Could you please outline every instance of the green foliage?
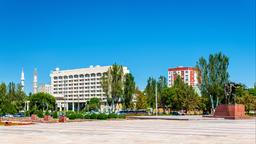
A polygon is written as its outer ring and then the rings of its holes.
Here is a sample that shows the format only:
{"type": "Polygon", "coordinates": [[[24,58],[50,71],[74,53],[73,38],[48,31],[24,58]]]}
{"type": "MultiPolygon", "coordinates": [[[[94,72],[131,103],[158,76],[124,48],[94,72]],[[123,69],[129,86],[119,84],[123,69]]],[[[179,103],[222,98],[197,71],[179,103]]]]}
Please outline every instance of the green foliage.
{"type": "Polygon", "coordinates": [[[54,96],[51,95],[47,93],[36,93],[29,97],[30,103],[29,102],[30,108],[30,109],[43,110],[41,111],[48,110],[53,110],[51,111],[55,110],[56,101],[54,96]]]}
{"type": "Polygon", "coordinates": [[[119,118],[118,117],[118,115],[114,113],[110,113],[108,116],[108,118],[113,119],[119,118]]]}
{"type": "Polygon", "coordinates": [[[115,111],[115,107],[117,103],[118,103],[120,99],[123,99],[124,80],[124,75],[123,68],[121,65],[114,64],[109,68],[108,72],[105,73],[102,78],[102,84],[103,90],[107,96],[108,104],[112,106],[112,111],[115,111]]]}
{"type": "Polygon", "coordinates": [[[172,107],[171,106],[173,96],[174,98],[175,93],[175,89],[171,87],[171,88],[166,87],[162,90],[160,98],[160,105],[164,108],[172,107]]]}
{"type": "Polygon", "coordinates": [[[52,114],[53,118],[56,119],[58,118],[58,112],[56,111],[55,110],[52,114]]]}
{"type": "Polygon", "coordinates": [[[124,104],[125,108],[133,108],[132,100],[133,98],[134,93],[135,95],[135,90],[136,86],[133,75],[130,73],[125,75],[124,90],[124,104]]]}
{"type": "Polygon", "coordinates": [[[136,109],[146,109],[148,107],[147,98],[142,92],[137,89],[136,90],[136,97],[137,101],[136,102],[136,109]]]}
{"type": "Polygon", "coordinates": [[[67,111],[66,113],[66,117],[70,119],[70,120],[79,119],[83,119],[84,117],[84,115],[83,114],[79,112],[67,111]]]}
{"type": "Polygon", "coordinates": [[[11,82],[12,83],[9,83],[7,87],[5,83],[1,83],[0,86],[0,114],[13,114],[18,112],[24,109],[22,108],[24,107],[26,94],[22,91],[22,89],[21,85],[15,85],[15,84],[11,82]]]}
{"type": "Polygon", "coordinates": [[[238,104],[242,104],[245,105],[245,109],[248,114],[250,110],[251,111],[255,111],[256,109],[256,97],[252,95],[247,92],[244,96],[240,97],[237,98],[236,101],[238,104]]]}
{"type": "Polygon", "coordinates": [[[162,94],[165,88],[167,88],[167,81],[166,77],[162,76],[160,76],[157,80],[151,77],[150,76],[147,82],[147,85],[144,92],[147,97],[148,105],[151,107],[155,107],[156,90],[157,87],[158,101],[158,105],[159,103],[161,107],[162,106],[164,105],[163,101],[161,101],[162,94]]]}
{"type": "Polygon", "coordinates": [[[44,114],[42,110],[38,110],[37,112],[37,116],[40,118],[43,118],[44,116],[44,114]]]}
{"type": "Polygon", "coordinates": [[[194,89],[190,86],[189,86],[183,82],[180,76],[177,76],[177,77],[174,83],[173,90],[170,90],[170,96],[172,93],[172,99],[171,97],[172,104],[172,108],[176,110],[185,110],[189,111],[194,110],[199,108],[200,100],[199,96],[197,94],[194,89]]]}
{"type": "Polygon", "coordinates": [[[105,114],[102,113],[98,115],[97,119],[101,120],[105,120],[109,117],[105,114]]]}
{"type": "Polygon", "coordinates": [[[91,114],[90,117],[90,119],[97,119],[98,118],[98,114],[91,114]]]}
{"type": "Polygon", "coordinates": [[[45,115],[50,115],[50,112],[47,110],[45,113],[45,115]]]}
{"type": "Polygon", "coordinates": [[[155,93],[157,81],[153,78],[152,77],[148,77],[150,78],[147,80],[147,85],[144,92],[145,92],[145,94],[147,98],[147,102],[150,107],[154,107],[155,105],[155,94],[157,93],[155,93]]]}
{"type": "Polygon", "coordinates": [[[254,87],[249,89],[249,93],[254,96],[256,96],[256,85],[254,85],[254,87]]]}
{"type": "Polygon", "coordinates": [[[89,114],[85,114],[83,118],[86,119],[90,119],[90,115],[89,114]]]}
{"type": "Polygon", "coordinates": [[[93,111],[91,110],[95,111],[98,111],[100,108],[100,99],[98,98],[93,98],[89,100],[87,104],[87,110],[89,111],[93,111]]]}
{"type": "Polygon", "coordinates": [[[201,81],[200,89],[202,93],[202,95],[207,96],[209,96],[209,100],[211,104],[211,108],[212,110],[214,109],[223,101],[224,97],[224,86],[229,80],[228,66],[229,64],[229,58],[221,53],[216,53],[218,54],[210,54],[208,62],[205,58],[201,57],[197,63],[197,67],[199,70],[199,75],[198,79],[200,83],[201,81]]]}

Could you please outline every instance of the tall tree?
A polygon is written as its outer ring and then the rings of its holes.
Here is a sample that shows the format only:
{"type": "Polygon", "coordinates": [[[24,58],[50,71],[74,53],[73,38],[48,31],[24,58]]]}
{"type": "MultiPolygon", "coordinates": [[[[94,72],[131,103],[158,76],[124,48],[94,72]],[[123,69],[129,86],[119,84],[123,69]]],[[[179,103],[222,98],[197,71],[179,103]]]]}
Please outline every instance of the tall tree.
{"type": "Polygon", "coordinates": [[[136,89],[136,109],[146,109],[148,107],[147,98],[143,93],[144,92],[139,91],[141,90],[136,89]]]}
{"type": "Polygon", "coordinates": [[[124,76],[123,67],[120,65],[114,64],[109,68],[108,72],[103,75],[102,80],[102,84],[103,90],[105,93],[107,97],[108,104],[112,106],[112,111],[115,111],[116,105],[119,101],[123,99],[123,95],[124,81],[124,76]]]}
{"type": "Polygon", "coordinates": [[[150,107],[154,107],[155,105],[155,94],[157,81],[153,78],[152,77],[148,77],[150,78],[147,80],[147,85],[144,91],[147,98],[148,104],[150,107]]]}
{"type": "Polygon", "coordinates": [[[209,100],[211,104],[211,110],[214,111],[217,106],[224,100],[224,85],[228,82],[229,76],[228,70],[229,62],[229,58],[221,53],[216,53],[218,54],[210,54],[208,62],[205,58],[201,57],[197,63],[197,67],[199,70],[199,76],[198,78],[201,83],[200,88],[201,91],[203,96],[208,96],[209,100]]]}
{"type": "Polygon", "coordinates": [[[160,105],[164,108],[164,112],[166,108],[171,107],[172,101],[172,99],[175,94],[175,89],[172,87],[168,88],[167,86],[166,89],[165,87],[161,93],[160,101],[160,105]]]}
{"type": "Polygon", "coordinates": [[[22,110],[23,110],[24,106],[25,98],[26,96],[24,92],[22,91],[21,86],[22,85],[17,85],[12,82],[8,84],[8,86],[5,85],[7,84],[2,83],[0,86],[0,113],[4,114],[8,113],[13,114],[18,112],[22,110]]]}
{"type": "Polygon", "coordinates": [[[135,93],[135,87],[136,89],[135,85],[136,86],[133,75],[130,73],[129,73],[125,75],[124,90],[124,104],[125,108],[133,108],[133,104],[132,103],[133,97],[135,93]]]}
{"type": "Polygon", "coordinates": [[[174,89],[174,93],[172,97],[171,98],[172,104],[172,108],[176,110],[184,110],[188,111],[197,109],[199,108],[200,100],[199,96],[197,94],[193,88],[193,87],[190,86],[184,83],[179,74],[174,82],[174,86],[172,88],[174,89]]]}

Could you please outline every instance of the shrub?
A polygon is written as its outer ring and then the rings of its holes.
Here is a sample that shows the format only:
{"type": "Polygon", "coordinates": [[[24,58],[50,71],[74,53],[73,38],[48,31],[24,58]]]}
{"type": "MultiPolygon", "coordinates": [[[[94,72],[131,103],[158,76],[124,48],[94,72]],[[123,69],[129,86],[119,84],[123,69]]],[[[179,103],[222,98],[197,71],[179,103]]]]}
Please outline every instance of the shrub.
{"type": "Polygon", "coordinates": [[[52,113],[54,119],[57,119],[58,117],[58,112],[56,110],[54,113],[53,111],[53,115],[52,113]]]}
{"type": "Polygon", "coordinates": [[[49,111],[47,110],[45,113],[45,115],[50,115],[49,111]]]}
{"type": "Polygon", "coordinates": [[[29,117],[30,115],[30,111],[26,111],[25,114],[26,117],[29,117]]]}
{"type": "Polygon", "coordinates": [[[90,117],[90,119],[97,119],[98,115],[96,114],[91,114],[90,117]]]}
{"type": "Polygon", "coordinates": [[[89,114],[85,114],[83,118],[86,119],[90,119],[90,115],[89,114]]]}
{"type": "Polygon", "coordinates": [[[77,115],[74,113],[72,113],[67,116],[70,120],[73,120],[77,118],[77,115]]]}
{"type": "Polygon", "coordinates": [[[108,115],[108,118],[113,119],[119,118],[118,117],[118,115],[114,113],[112,113],[108,115]]]}
{"type": "Polygon", "coordinates": [[[37,111],[37,115],[39,118],[43,118],[44,115],[42,110],[38,110],[40,111],[37,111]]]}
{"type": "Polygon", "coordinates": [[[83,119],[84,115],[83,117],[83,114],[78,112],[77,114],[76,112],[76,118],[79,119],[83,119]]]}
{"type": "Polygon", "coordinates": [[[118,118],[123,119],[127,118],[126,117],[125,115],[118,115],[118,118]]]}
{"type": "Polygon", "coordinates": [[[105,120],[109,117],[105,114],[102,113],[98,115],[97,119],[101,120],[105,120]]]}
{"type": "Polygon", "coordinates": [[[82,119],[84,117],[82,113],[76,112],[67,112],[66,116],[70,119],[72,120],[77,119],[82,119]]]}

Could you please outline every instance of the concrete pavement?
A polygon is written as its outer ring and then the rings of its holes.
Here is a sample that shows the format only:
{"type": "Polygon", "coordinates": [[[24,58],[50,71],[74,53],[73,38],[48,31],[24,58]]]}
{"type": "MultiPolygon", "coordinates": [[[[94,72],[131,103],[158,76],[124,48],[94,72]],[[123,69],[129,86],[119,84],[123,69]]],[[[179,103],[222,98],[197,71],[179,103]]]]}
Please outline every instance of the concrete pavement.
{"type": "Polygon", "coordinates": [[[26,126],[0,127],[0,144],[53,144],[74,144],[72,143],[81,144],[79,143],[88,144],[154,144],[184,144],[188,143],[195,144],[222,144],[220,143],[229,144],[255,144],[255,119],[249,120],[203,120],[181,121],[151,120],[135,120],[103,121],[94,121],[82,122],[66,123],[44,124],[39,124],[26,126]]]}

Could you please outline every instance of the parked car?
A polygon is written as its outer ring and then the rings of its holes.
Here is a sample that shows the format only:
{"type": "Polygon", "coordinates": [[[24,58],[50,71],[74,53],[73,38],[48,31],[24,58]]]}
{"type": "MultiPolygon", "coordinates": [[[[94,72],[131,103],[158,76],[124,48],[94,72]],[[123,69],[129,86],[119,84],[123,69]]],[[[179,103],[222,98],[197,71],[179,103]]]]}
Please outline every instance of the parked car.
{"type": "Polygon", "coordinates": [[[129,114],[142,115],[147,115],[148,114],[146,110],[122,110],[116,113],[119,115],[124,115],[129,114]]]}
{"type": "Polygon", "coordinates": [[[13,117],[25,117],[25,114],[23,113],[16,113],[18,114],[14,114],[13,117]]]}
{"type": "Polygon", "coordinates": [[[2,117],[9,118],[13,118],[14,116],[10,114],[6,114],[2,117]]]}
{"type": "Polygon", "coordinates": [[[176,111],[172,111],[171,114],[172,115],[179,116],[184,115],[186,114],[176,111]]]}
{"type": "Polygon", "coordinates": [[[203,112],[203,115],[209,115],[209,112],[203,112]]]}

